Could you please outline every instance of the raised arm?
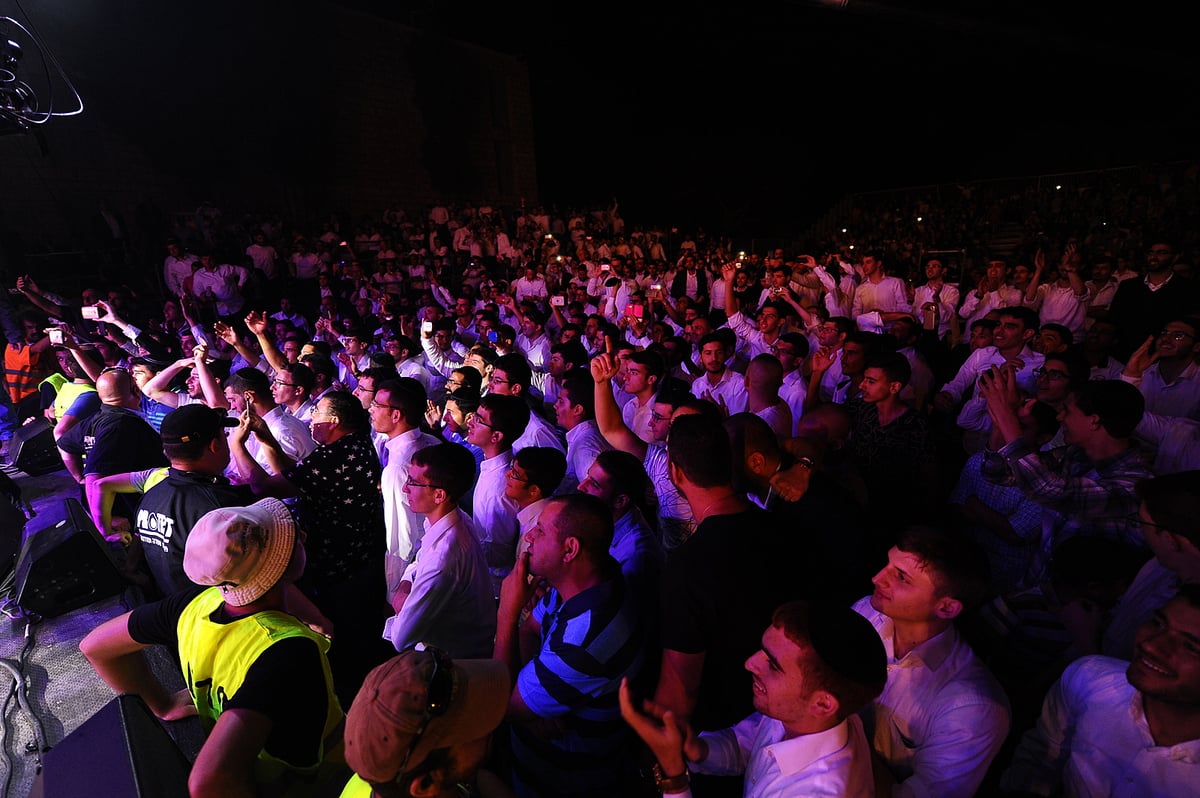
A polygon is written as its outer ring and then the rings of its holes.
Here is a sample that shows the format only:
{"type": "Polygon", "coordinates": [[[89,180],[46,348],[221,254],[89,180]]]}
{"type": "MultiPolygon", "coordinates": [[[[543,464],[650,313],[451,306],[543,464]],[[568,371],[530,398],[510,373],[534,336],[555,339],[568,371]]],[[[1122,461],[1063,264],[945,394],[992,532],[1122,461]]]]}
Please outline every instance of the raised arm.
{"type": "Polygon", "coordinates": [[[640,460],[644,459],[647,451],[647,444],[624,423],[621,411],[614,396],[611,383],[620,367],[610,353],[603,353],[591,359],[589,366],[595,385],[594,403],[597,426],[606,441],[616,449],[632,454],[640,460]]]}
{"type": "Polygon", "coordinates": [[[256,336],[262,351],[262,356],[275,372],[281,372],[287,365],[287,359],[278,348],[268,332],[267,316],[265,312],[257,311],[251,311],[245,318],[246,327],[256,336]]]}

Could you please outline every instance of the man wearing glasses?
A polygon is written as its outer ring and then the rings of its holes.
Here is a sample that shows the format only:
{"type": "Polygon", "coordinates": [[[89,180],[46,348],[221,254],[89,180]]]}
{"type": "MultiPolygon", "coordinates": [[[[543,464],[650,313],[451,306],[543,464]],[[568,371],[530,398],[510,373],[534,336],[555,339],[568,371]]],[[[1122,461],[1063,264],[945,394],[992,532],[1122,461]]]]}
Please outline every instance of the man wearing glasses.
{"type": "Polygon", "coordinates": [[[1147,339],[1130,358],[1122,374],[1122,379],[1137,386],[1146,399],[1146,412],[1164,416],[1200,420],[1200,367],[1195,360],[1200,350],[1200,316],[1184,316],[1168,321],[1153,340],[1147,339]]]}
{"type": "Polygon", "coordinates": [[[388,604],[395,607],[401,580],[414,557],[422,538],[420,511],[411,506],[404,487],[414,455],[421,449],[439,444],[441,440],[419,429],[426,402],[425,393],[419,382],[411,378],[398,378],[378,383],[367,409],[374,432],[385,437],[381,458],[383,465],[380,487],[382,492],[387,545],[385,564],[388,604]]]}
{"type": "Polygon", "coordinates": [[[494,590],[483,549],[477,538],[472,520],[456,504],[472,485],[474,459],[466,448],[454,443],[441,443],[414,451],[402,491],[409,510],[424,517],[420,549],[399,584],[391,602],[396,614],[385,622],[383,634],[400,652],[419,642],[431,643],[457,657],[485,657],[491,655],[496,627],[494,590]]]}

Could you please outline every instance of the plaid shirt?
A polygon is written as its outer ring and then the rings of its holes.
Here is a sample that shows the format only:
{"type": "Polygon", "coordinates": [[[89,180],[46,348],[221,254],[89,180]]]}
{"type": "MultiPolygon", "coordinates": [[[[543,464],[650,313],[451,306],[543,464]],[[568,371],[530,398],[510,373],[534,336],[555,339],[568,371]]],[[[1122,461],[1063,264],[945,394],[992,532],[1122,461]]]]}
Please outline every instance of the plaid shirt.
{"type": "Polygon", "coordinates": [[[1148,550],[1139,524],[1129,518],[1138,511],[1140,501],[1133,490],[1137,482],[1153,476],[1140,450],[1134,445],[1114,457],[1094,462],[1079,447],[1070,445],[1043,452],[1034,452],[1025,441],[1018,439],[985,457],[981,470],[986,480],[1004,485],[1017,485],[1027,498],[1044,508],[1042,546],[1027,574],[1025,585],[1034,584],[1044,572],[1054,547],[1069,537],[1079,534],[1093,535],[1148,550]]]}

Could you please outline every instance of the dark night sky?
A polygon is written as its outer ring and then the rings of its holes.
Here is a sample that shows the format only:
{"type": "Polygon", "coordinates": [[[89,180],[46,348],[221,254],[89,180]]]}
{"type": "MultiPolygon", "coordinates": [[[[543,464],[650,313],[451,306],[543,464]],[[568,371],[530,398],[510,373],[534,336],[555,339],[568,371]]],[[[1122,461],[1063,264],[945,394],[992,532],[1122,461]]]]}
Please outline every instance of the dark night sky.
{"type": "Polygon", "coordinates": [[[1196,151],[1197,116],[1191,108],[1200,69],[1186,42],[1182,11],[1162,10],[1160,19],[1119,7],[1110,17],[1102,6],[1071,3],[996,2],[874,3],[850,3],[840,10],[815,3],[723,4],[677,16],[647,7],[595,4],[572,20],[559,6],[542,14],[499,3],[475,14],[453,13],[451,7],[432,2],[413,24],[524,56],[530,67],[541,190],[547,201],[590,203],[617,194],[627,218],[690,222],[769,235],[801,228],[846,192],[948,181],[1120,166],[1182,158],[1196,151]]]}

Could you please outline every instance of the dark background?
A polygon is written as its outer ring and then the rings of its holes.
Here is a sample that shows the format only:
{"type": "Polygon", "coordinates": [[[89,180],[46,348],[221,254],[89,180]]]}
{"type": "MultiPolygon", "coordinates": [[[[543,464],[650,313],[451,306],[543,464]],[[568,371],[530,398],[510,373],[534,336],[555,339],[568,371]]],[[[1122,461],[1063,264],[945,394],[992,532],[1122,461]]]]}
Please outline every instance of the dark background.
{"type": "MultiPolygon", "coordinates": [[[[411,14],[410,23],[523,56],[530,67],[541,195],[549,201],[591,203],[616,195],[626,218],[724,226],[731,232],[776,235],[802,228],[845,193],[934,183],[1085,170],[1182,159],[1195,153],[1197,64],[1185,10],[1142,4],[1109,4],[1005,2],[850,2],[842,8],[813,2],[695,4],[684,13],[667,13],[652,3],[538,7],[496,4],[471,11],[431,2],[411,14]]],[[[365,2],[381,14],[393,4],[365,2]]]]}

